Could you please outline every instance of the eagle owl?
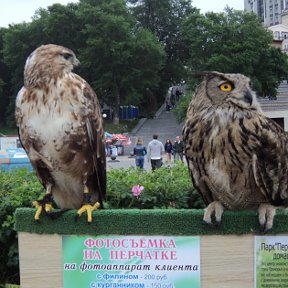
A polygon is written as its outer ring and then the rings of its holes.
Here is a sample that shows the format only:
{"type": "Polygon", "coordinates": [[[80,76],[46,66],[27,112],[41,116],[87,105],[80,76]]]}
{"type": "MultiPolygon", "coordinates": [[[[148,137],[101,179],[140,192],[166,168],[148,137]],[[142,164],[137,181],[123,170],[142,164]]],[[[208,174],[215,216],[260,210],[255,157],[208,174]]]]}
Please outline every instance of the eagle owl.
{"type": "Polygon", "coordinates": [[[258,208],[260,224],[265,231],[272,229],[276,206],[288,206],[288,158],[287,136],[281,127],[263,114],[254,92],[251,88],[249,78],[240,74],[225,74],[217,72],[202,72],[203,81],[198,87],[189,106],[183,132],[183,138],[185,142],[185,152],[189,169],[194,186],[201,195],[207,206],[203,220],[207,223],[212,224],[211,215],[215,215],[216,223],[220,223],[224,209],[253,209],[258,208]]]}
{"type": "Polygon", "coordinates": [[[106,161],[104,136],[100,106],[95,93],[86,81],[71,71],[80,63],[72,50],[58,45],[49,44],[40,46],[30,54],[26,61],[24,72],[24,85],[17,95],[16,104],[16,121],[19,128],[19,135],[23,146],[39,179],[47,191],[43,200],[33,202],[38,209],[35,215],[35,220],[39,220],[39,216],[42,210],[50,213],[52,197],[60,208],[65,209],[77,208],[79,216],[86,210],[88,214],[88,222],[92,222],[92,211],[101,206],[106,188],[106,161]]]}

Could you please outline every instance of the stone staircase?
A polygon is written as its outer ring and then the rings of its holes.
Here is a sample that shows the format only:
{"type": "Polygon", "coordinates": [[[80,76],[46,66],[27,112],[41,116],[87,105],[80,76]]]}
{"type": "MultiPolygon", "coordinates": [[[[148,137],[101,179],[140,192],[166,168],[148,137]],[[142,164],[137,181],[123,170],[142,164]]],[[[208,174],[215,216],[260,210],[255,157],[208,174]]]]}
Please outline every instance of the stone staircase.
{"type": "Polygon", "coordinates": [[[287,96],[288,92],[288,82],[287,80],[283,80],[285,81],[282,81],[279,85],[277,89],[277,98],[279,94],[286,94],[287,96]]]}
{"type": "MultiPolygon", "coordinates": [[[[172,110],[168,112],[165,109],[165,105],[163,104],[152,119],[145,118],[141,119],[136,127],[128,135],[132,142],[131,146],[132,148],[135,144],[137,136],[142,138],[145,146],[147,147],[148,144],[152,139],[153,134],[158,134],[158,138],[164,145],[167,139],[169,139],[173,142],[178,134],[182,138],[182,130],[184,123],[179,124],[176,119],[174,112],[172,110]]],[[[259,101],[264,111],[268,110],[275,109],[274,105],[280,105],[284,109],[288,109],[288,81],[282,81],[279,86],[277,90],[277,100],[271,100],[268,98],[260,98],[259,101]]]]}
{"type": "Polygon", "coordinates": [[[162,142],[164,146],[167,139],[171,139],[172,144],[178,134],[182,138],[182,131],[183,123],[179,124],[177,121],[173,110],[169,111],[165,111],[165,105],[162,105],[155,115],[153,119],[140,119],[139,123],[132,132],[128,134],[132,142],[133,147],[135,144],[137,136],[142,138],[145,146],[147,147],[148,144],[152,139],[153,134],[158,134],[158,140],[162,142]]]}

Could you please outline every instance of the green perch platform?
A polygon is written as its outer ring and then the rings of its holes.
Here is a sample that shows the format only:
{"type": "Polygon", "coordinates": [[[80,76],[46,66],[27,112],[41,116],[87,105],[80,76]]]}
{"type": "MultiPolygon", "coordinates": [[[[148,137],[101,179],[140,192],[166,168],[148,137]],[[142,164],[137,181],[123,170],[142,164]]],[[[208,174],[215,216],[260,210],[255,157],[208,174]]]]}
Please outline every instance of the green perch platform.
{"type": "MultiPolygon", "coordinates": [[[[257,211],[225,211],[220,226],[208,225],[203,222],[204,210],[167,209],[144,210],[130,209],[100,210],[93,212],[93,220],[91,224],[87,223],[86,217],[81,217],[75,223],[76,210],[67,211],[58,218],[53,220],[43,214],[38,222],[34,221],[35,209],[20,208],[15,211],[16,220],[15,228],[18,232],[19,245],[20,275],[21,288],[49,288],[53,287],[64,288],[63,277],[62,241],[64,235],[89,235],[93,236],[138,235],[149,238],[149,235],[164,236],[200,236],[200,276],[201,288],[209,288],[213,287],[220,288],[253,288],[255,279],[254,268],[254,257],[255,253],[254,246],[255,235],[261,235],[261,229],[259,224],[257,211]]],[[[274,220],[273,232],[268,234],[288,235],[288,210],[278,210],[274,220]]]]}
{"type": "MultiPolygon", "coordinates": [[[[51,219],[43,214],[39,223],[34,221],[35,209],[25,208],[18,208],[15,214],[16,218],[15,229],[19,232],[25,232],[41,234],[54,234],[67,235],[71,234],[86,235],[103,235],[107,234],[128,235],[134,234],[147,235],[205,235],[246,234],[250,233],[259,234],[260,230],[258,219],[257,211],[250,210],[238,211],[225,211],[223,215],[221,226],[208,225],[203,222],[203,210],[169,209],[141,210],[135,209],[123,210],[119,209],[111,210],[99,210],[93,213],[93,222],[88,225],[85,217],[79,218],[77,222],[74,221],[76,210],[67,211],[56,219],[51,219]]],[[[288,210],[277,210],[272,233],[282,233],[288,231],[288,210]]]]}

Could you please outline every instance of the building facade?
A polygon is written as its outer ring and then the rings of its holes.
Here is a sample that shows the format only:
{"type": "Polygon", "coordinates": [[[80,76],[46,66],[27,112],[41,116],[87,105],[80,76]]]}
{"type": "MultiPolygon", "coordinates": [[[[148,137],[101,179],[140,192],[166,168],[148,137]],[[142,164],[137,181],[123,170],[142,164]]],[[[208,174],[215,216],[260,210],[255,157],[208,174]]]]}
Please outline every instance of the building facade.
{"type": "Polygon", "coordinates": [[[288,0],[244,0],[244,7],[245,11],[249,12],[253,12],[259,16],[262,20],[263,24],[272,32],[273,36],[273,46],[281,49],[284,53],[288,54],[288,0]]]}
{"type": "Polygon", "coordinates": [[[281,24],[282,22],[283,13],[287,13],[288,7],[288,0],[244,0],[244,9],[249,12],[253,12],[257,14],[262,20],[263,24],[268,27],[274,25],[281,24]]]}
{"type": "MultiPolygon", "coordinates": [[[[253,12],[259,16],[263,23],[271,32],[273,36],[273,46],[280,48],[283,52],[288,54],[288,0],[244,0],[244,10],[248,12],[253,12]]],[[[277,98],[273,100],[266,98],[259,97],[258,99],[265,115],[273,120],[283,127],[286,132],[288,132],[288,81],[282,81],[278,88],[277,94],[277,98]]]]}

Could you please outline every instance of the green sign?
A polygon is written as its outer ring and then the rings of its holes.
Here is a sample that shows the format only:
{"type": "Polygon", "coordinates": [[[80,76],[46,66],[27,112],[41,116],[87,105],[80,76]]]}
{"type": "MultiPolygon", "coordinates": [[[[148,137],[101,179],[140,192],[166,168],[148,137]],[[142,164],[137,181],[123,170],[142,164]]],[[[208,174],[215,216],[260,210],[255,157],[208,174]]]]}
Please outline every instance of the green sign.
{"type": "Polygon", "coordinates": [[[255,239],[255,287],[258,288],[287,288],[288,286],[288,236],[256,236],[255,239]]]}
{"type": "Polygon", "coordinates": [[[64,288],[153,288],[200,288],[200,237],[142,236],[63,236],[62,244],[63,258],[63,274],[64,288]]]}

